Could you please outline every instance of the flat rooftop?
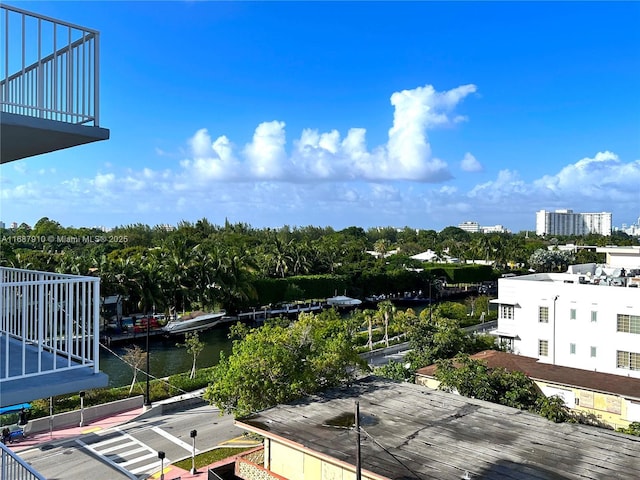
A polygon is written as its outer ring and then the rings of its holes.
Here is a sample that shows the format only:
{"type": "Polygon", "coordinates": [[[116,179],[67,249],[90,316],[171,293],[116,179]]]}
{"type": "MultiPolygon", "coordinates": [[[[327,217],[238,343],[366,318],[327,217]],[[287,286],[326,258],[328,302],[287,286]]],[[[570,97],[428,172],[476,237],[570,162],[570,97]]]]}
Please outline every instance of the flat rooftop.
{"type": "Polygon", "coordinates": [[[555,424],[540,416],[492,403],[471,399],[409,383],[401,383],[371,376],[360,380],[348,387],[338,388],[289,404],[274,407],[235,421],[238,426],[271,438],[283,438],[307,448],[355,465],[355,433],[345,425],[352,425],[355,400],[359,401],[362,430],[361,457],[364,470],[393,479],[422,479],[459,480],[463,478],[506,480],[577,479],[640,479],[640,438],[599,428],[573,424],[555,424]]]}

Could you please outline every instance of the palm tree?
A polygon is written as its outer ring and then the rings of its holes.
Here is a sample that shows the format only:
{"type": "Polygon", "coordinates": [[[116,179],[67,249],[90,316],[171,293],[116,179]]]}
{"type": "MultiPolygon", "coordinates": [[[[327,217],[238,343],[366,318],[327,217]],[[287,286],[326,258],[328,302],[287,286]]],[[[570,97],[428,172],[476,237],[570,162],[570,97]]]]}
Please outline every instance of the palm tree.
{"type": "Polygon", "coordinates": [[[236,311],[247,302],[252,300],[257,299],[257,293],[253,284],[253,276],[256,269],[256,265],[252,256],[245,252],[230,250],[218,256],[218,273],[216,278],[220,289],[220,294],[223,302],[226,308],[232,311],[236,311]]]}
{"type": "Polygon", "coordinates": [[[360,324],[367,327],[368,337],[367,346],[370,351],[373,350],[373,330],[378,324],[377,322],[379,318],[376,314],[376,311],[371,309],[366,309],[362,311],[357,311],[356,315],[360,324]]]}
{"type": "Polygon", "coordinates": [[[374,244],[374,250],[379,258],[385,259],[384,258],[388,251],[389,251],[390,243],[387,239],[379,239],[381,240],[377,240],[374,244]]]}
{"type": "Polygon", "coordinates": [[[171,303],[172,308],[185,310],[190,304],[190,300],[193,296],[192,268],[193,264],[193,249],[188,247],[185,239],[180,237],[176,237],[165,243],[160,251],[160,263],[162,266],[162,281],[171,303]]]}
{"type": "Polygon", "coordinates": [[[287,244],[284,243],[276,236],[273,243],[269,257],[270,257],[273,267],[275,275],[284,278],[289,271],[293,263],[293,259],[291,255],[290,248],[292,244],[292,240],[287,244]]]}
{"type": "Polygon", "coordinates": [[[299,243],[295,243],[291,244],[292,250],[291,255],[293,262],[292,268],[293,272],[293,275],[297,275],[304,274],[309,272],[310,263],[308,259],[311,249],[308,244],[306,240],[299,243]]]}
{"type": "Polygon", "coordinates": [[[385,341],[385,346],[389,348],[389,343],[388,328],[390,323],[393,319],[396,309],[392,302],[388,300],[386,300],[379,303],[378,306],[377,316],[381,321],[384,328],[384,332],[383,341],[385,341]]]}

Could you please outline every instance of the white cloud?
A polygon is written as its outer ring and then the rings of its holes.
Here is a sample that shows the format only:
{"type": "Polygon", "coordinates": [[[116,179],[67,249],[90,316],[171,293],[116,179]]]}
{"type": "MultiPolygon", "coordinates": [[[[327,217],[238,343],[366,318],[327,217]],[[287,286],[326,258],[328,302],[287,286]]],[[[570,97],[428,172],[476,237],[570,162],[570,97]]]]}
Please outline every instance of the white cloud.
{"type": "Polygon", "coordinates": [[[115,176],[112,172],[108,174],[97,174],[94,180],[94,184],[97,189],[102,190],[113,187],[115,180],[115,176]]]}
{"type": "MultiPolygon", "coordinates": [[[[94,224],[95,215],[113,215],[115,224],[142,221],[146,223],[176,223],[182,219],[210,218],[214,223],[228,219],[257,225],[380,225],[411,226],[433,228],[437,225],[456,225],[465,219],[510,227],[510,222],[534,222],[534,212],[542,208],[571,208],[581,210],[634,212],[630,219],[637,218],[640,201],[640,161],[625,162],[608,150],[580,160],[568,159],[555,171],[536,179],[525,178],[511,166],[500,170],[494,179],[474,185],[462,185],[473,176],[465,176],[447,184],[432,185],[452,178],[447,163],[438,157],[438,144],[432,145],[428,134],[434,128],[455,125],[468,119],[454,112],[462,100],[477,90],[472,84],[441,92],[427,86],[393,93],[390,98],[394,111],[386,141],[370,147],[367,142],[367,129],[357,126],[340,133],[336,128],[323,131],[307,127],[288,142],[285,122],[277,120],[259,123],[247,144],[235,144],[224,133],[214,137],[205,129],[198,129],[188,141],[177,169],[128,169],[120,163],[106,164],[108,173],[100,172],[91,177],[60,180],[52,175],[22,177],[28,170],[23,163],[15,163],[10,179],[1,178],[0,198],[11,210],[33,206],[33,211],[42,213],[44,204],[52,211],[87,216],[86,224],[94,224]]],[[[484,166],[468,151],[458,165],[465,172],[481,172],[484,166]]],[[[82,220],[75,219],[68,223],[82,224],[82,220]]],[[[539,156],[549,156],[549,152],[539,152],[539,156]]]]}
{"type": "Polygon", "coordinates": [[[451,117],[454,108],[468,95],[476,90],[475,85],[466,85],[438,93],[430,84],[423,87],[392,93],[390,100],[394,110],[393,125],[389,130],[387,143],[368,150],[366,143],[366,128],[350,128],[344,140],[336,129],[324,132],[309,128],[303,130],[298,139],[294,140],[291,154],[287,153],[285,123],[277,120],[261,123],[255,129],[252,140],[239,153],[226,136],[220,136],[213,143],[207,129],[199,129],[188,142],[191,155],[180,163],[185,175],[193,177],[195,182],[220,180],[249,181],[267,180],[296,183],[323,180],[369,180],[373,181],[404,180],[424,182],[438,182],[452,178],[445,161],[433,156],[426,130],[444,125],[450,125],[467,118],[459,115],[451,117]]]}
{"type": "MultiPolygon", "coordinates": [[[[70,216],[69,224],[93,224],[97,214],[106,225],[141,222],[149,223],[176,223],[183,219],[195,220],[204,216],[221,225],[225,218],[258,226],[304,225],[363,226],[387,225],[432,228],[457,224],[465,220],[475,220],[487,225],[500,224],[516,230],[527,225],[534,229],[534,212],[540,209],[571,208],[577,211],[614,211],[614,224],[636,220],[640,203],[640,161],[625,162],[611,153],[603,152],[559,168],[556,173],[536,179],[524,179],[517,170],[503,169],[491,180],[466,188],[458,184],[431,186],[422,182],[370,182],[365,180],[351,181],[284,183],[277,181],[217,182],[214,190],[208,182],[194,183],[186,171],[130,171],[120,176],[113,173],[100,173],[89,179],[74,178],[48,186],[43,176],[22,185],[9,184],[0,189],[0,197],[5,210],[33,206],[35,221],[42,216],[45,208],[56,213],[49,216],[65,224],[65,214],[70,216]],[[109,214],[113,217],[110,224],[106,218],[109,214]]],[[[321,134],[307,132],[307,144],[319,147],[321,134]]],[[[22,215],[2,220],[32,221],[22,215]]],[[[349,141],[357,145],[357,136],[355,132],[349,141]]],[[[333,158],[331,152],[323,149],[327,159],[333,158]]],[[[338,145],[341,150],[346,142],[344,138],[338,145]]]]}
{"type": "Polygon", "coordinates": [[[614,212],[614,223],[632,220],[637,217],[638,207],[640,203],[640,160],[626,163],[620,160],[616,154],[607,151],[597,153],[593,158],[585,158],[561,168],[554,174],[548,174],[528,182],[522,179],[517,171],[505,169],[500,171],[496,179],[474,186],[464,197],[475,213],[495,218],[494,222],[507,223],[501,217],[512,218],[525,212],[533,218],[533,212],[542,209],[569,208],[578,211],[607,211],[614,212]]]}
{"type": "Polygon", "coordinates": [[[479,161],[470,153],[466,152],[460,166],[463,171],[470,172],[478,172],[483,170],[483,168],[479,161]]]}
{"type": "Polygon", "coordinates": [[[286,142],[285,137],[285,122],[274,121],[261,123],[255,130],[252,142],[246,146],[244,152],[248,162],[250,175],[256,178],[265,179],[277,179],[281,178],[285,170],[286,153],[284,147],[286,142]]]}
{"type": "Polygon", "coordinates": [[[208,133],[207,129],[203,128],[199,129],[189,141],[190,146],[193,153],[196,158],[207,157],[212,153],[212,144],[210,135],[208,133]]]}

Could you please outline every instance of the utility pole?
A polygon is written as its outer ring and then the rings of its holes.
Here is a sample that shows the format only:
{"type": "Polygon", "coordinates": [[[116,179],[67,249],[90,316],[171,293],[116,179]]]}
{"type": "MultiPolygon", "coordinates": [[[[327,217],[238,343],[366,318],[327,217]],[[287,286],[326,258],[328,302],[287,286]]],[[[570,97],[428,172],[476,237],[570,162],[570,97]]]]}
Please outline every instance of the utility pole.
{"type": "Polygon", "coordinates": [[[146,389],[145,402],[144,407],[151,407],[150,394],[150,362],[149,339],[149,329],[150,323],[148,318],[146,318],[146,389]]]}
{"type": "Polygon", "coordinates": [[[355,413],[354,417],[355,421],[356,439],[357,444],[356,445],[356,480],[361,480],[361,464],[360,433],[359,410],[359,401],[355,401],[355,413]]]}

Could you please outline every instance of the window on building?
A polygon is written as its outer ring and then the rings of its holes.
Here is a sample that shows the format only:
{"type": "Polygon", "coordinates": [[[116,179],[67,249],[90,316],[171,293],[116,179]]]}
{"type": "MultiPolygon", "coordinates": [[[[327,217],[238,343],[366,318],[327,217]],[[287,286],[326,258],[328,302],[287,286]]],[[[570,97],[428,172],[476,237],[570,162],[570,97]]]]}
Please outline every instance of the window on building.
{"type": "Polygon", "coordinates": [[[539,340],[539,356],[548,356],[548,340],[539,340]]]}
{"type": "Polygon", "coordinates": [[[571,343],[570,346],[570,354],[575,354],[576,352],[576,345],[575,343],[571,343]]]}
{"type": "Polygon", "coordinates": [[[621,351],[617,351],[617,367],[620,368],[632,370],[640,370],[640,353],[621,351]]]}
{"type": "Polygon", "coordinates": [[[617,316],[617,332],[640,334],[640,316],[637,315],[619,314],[617,316]]]}
{"type": "Polygon", "coordinates": [[[548,323],[549,319],[549,308],[545,306],[540,306],[539,309],[539,322],[542,323],[548,323]]]}
{"type": "Polygon", "coordinates": [[[500,318],[505,319],[513,319],[514,317],[514,307],[511,305],[500,305],[500,318]]]}
{"type": "Polygon", "coordinates": [[[575,320],[576,318],[576,310],[577,309],[574,308],[570,309],[570,318],[571,320],[575,320]]]}
{"type": "Polygon", "coordinates": [[[597,311],[591,311],[591,322],[597,322],[597,311]]]}
{"type": "Polygon", "coordinates": [[[590,351],[590,355],[592,358],[596,357],[597,351],[597,347],[593,346],[591,346],[590,351]]]}

